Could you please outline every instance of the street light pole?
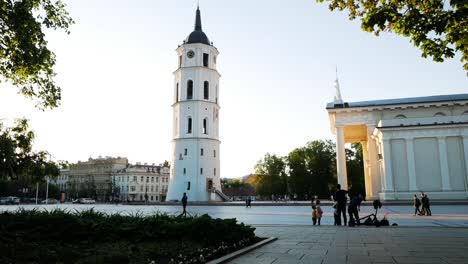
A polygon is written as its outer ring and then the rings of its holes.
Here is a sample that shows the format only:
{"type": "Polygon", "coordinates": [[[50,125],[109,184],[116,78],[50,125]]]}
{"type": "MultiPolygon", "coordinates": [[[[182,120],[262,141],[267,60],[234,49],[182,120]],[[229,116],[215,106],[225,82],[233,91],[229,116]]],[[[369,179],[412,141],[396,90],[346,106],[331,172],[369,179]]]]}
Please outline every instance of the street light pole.
{"type": "Polygon", "coordinates": [[[38,190],[39,184],[37,181],[36,186],[36,206],[38,203],[38,190]]]}
{"type": "Polygon", "coordinates": [[[46,184],[47,182],[46,189],[46,204],[48,204],[48,193],[49,183],[49,179],[50,178],[46,177],[46,184]]]}

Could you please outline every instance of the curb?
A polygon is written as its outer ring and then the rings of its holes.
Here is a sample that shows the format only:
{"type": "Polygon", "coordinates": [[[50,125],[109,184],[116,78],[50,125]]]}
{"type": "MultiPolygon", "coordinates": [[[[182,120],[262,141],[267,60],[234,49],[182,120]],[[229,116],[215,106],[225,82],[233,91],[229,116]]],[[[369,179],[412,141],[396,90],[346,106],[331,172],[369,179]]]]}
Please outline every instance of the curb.
{"type": "Polygon", "coordinates": [[[226,262],[245,254],[253,250],[272,242],[278,239],[275,237],[270,237],[266,239],[256,243],[248,247],[239,250],[224,256],[211,261],[207,262],[207,264],[217,264],[226,263],[226,262]]]}
{"type": "MultiPolygon", "coordinates": [[[[252,207],[275,206],[311,206],[311,201],[296,201],[294,202],[252,202],[252,207]]],[[[245,203],[229,202],[188,202],[188,205],[196,207],[197,206],[234,206],[245,207],[245,203]]],[[[121,203],[122,205],[143,206],[181,206],[180,202],[160,202],[156,203],[121,203]]],[[[450,200],[431,200],[431,205],[468,205],[468,200],[448,201],[450,200]]],[[[413,201],[400,200],[396,201],[382,201],[383,206],[413,206],[413,201]]],[[[333,205],[333,202],[321,200],[321,205],[329,206],[333,205]]],[[[372,201],[363,201],[361,206],[372,206],[372,201]]]]}

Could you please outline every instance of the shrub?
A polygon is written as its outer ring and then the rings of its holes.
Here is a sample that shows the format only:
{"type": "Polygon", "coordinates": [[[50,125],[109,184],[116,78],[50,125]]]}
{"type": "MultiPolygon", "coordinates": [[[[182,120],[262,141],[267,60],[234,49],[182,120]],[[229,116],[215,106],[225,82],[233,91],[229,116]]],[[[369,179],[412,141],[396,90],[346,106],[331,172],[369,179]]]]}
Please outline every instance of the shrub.
{"type": "Polygon", "coordinates": [[[207,215],[183,218],[162,214],[147,216],[137,214],[133,215],[106,214],[92,210],[71,213],[63,210],[46,211],[42,210],[25,210],[21,209],[15,212],[0,212],[0,253],[0,263],[146,263],[153,259],[158,263],[168,263],[172,261],[179,263],[202,263],[236,249],[258,241],[254,233],[254,228],[237,222],[236,219],[214,219],[207,215]]]}

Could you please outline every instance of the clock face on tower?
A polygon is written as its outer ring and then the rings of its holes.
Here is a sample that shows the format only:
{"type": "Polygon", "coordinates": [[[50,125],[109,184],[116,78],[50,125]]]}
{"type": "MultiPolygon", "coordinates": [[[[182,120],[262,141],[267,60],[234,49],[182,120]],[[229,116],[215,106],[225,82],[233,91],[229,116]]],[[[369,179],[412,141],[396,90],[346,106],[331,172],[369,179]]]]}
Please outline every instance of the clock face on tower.
{"type": "Polygon", "coordinates": [[[196,53],[192,50],[189,50],[187,53],[187,57],[189,58],[193,58],[195,54],[196,53]]]}

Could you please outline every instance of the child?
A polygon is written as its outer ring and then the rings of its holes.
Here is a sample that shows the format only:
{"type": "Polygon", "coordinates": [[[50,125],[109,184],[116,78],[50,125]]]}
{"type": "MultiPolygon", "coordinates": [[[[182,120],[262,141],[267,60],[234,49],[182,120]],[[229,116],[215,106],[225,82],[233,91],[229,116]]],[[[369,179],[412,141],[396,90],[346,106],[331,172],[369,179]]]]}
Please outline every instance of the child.
{"type": "Polygon", "coordinates": [[[335,226],[340,225],[340,221],[341,221],[339,214],[338,216],[337,206],[337,202],[335,202],[333,206],[334,210],[334,224],[335,226]]]}
{"type": "Polygon", "coordinates": [[[316,201],[317,215],[317,220],[319,227],[321,223],[321,220],[323,212],[320,206],[320,200],[317,199],[316,201]]]}
{"type": "Polygon", "coordinates": [[[312,208],[312,217],[313,225],[316,225],[317,221],[317,209],[315,205],[313,205],[312,208]]]}

